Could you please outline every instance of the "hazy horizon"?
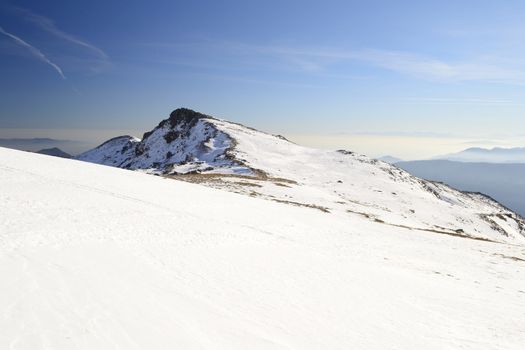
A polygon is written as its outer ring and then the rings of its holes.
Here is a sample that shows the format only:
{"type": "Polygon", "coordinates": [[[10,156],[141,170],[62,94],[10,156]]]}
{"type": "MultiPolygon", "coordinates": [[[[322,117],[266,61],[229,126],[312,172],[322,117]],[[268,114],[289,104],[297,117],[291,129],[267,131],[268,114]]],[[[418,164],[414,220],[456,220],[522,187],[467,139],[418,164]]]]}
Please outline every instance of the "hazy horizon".
{"type": "MultiPolygon", "coordinates": [[[[444,135],[425,133],[410,135],[392,132],[388,133],[372,132],[338,133],[314,134],[285,132],[276,130],[260,130],[276,134],[281,134],[291,141],[304,146],[326,149],[345,149],[377,158],[388,155],[407,160],[429,159],[434,157],[457,152],[473,147],[491,148],[496,147],[510,148],[519,147],[525,143],[520,138],[510,139],[498,134],[491,140],[481,137],[462,138],[454,135],[444,135]]],[[[152,129],[157,123],[148,128],[140,129],[17,129],[0,128],[0,139],[15,138],[50,138],[63,141],[71,141],[75,143],[60,146],[67,152],[76,154],[97,146],[111,138],[122,135],[129,135],[141,138],[144,133],[152,129]]]]}

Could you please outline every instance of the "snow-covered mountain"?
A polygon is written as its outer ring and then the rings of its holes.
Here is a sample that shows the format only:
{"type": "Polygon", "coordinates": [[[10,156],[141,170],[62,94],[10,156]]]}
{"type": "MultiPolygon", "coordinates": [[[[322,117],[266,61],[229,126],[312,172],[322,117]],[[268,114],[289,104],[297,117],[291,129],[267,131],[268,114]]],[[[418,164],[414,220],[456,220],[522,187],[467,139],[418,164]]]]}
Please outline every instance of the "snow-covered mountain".
{"type": "Polygon", "coordinates": [[[207,173],[212,172],[229,173],[252,174],[251,170],[240,160],[233,157],[230,153],[235,145],[235,140],[227,133],[216,126],[220,121],[213,118],[188,109],[181,108],[173,111],[168,119],[161,121],[159,125],[149,132],[145,133],[142,140],[131,136],[121,136],[111,139],[94,149],[79,155],[76,159],[107,165],[136,170],[143,169],[151,173],[164,174],[173,174],[194,172],[207,173]]]}
{"type": "MultiPolygon", "coordinates": [[[[331,208],[329,213],[308,207],[279,203],[142,173],[66,159],[0,148],[0,349],[108,350],[113,349],[407,349],[522,350],[525,337],[522,318],[525,313],[525,253],[523,244],[497,243],[388,225],[361,215],[331,208]]],[[[474,205],[472,210],[451,201],[459,194],[437,185],[432,195],[418,179],[405,179],[397,170],[356,155],[308,150],[242,127],[217,122],[218,127],[235,129],[238,151],[250,152],[247,142],[265,143],[259,159],[245,159],[248,166],[261,168],[269,162],[285,176],[296,179],[287,181],[268,175],[267,182],[236,177],[235,182],[251,183],[248,187],[267,195],[272,188],[287,190],[283,193],[326,204],[342,195],[349,204],[357,191],[369,194],[358,198],[363,210],[390,208],[393,216],[410,202],[416,214],[443,215],[446,206],[435,204],[446,201],[465,219],[477,210],[500,210],[474,197],[456,197],[474,205]],[[373,191],[380,188],[398,191],[394,197],[373,191]],[[276,155],[277,144],[284,155],[276,155]]],[[[501,222],[512,222],[502,213],[501,222]]]]}
{"type": "Polygon", "coordinates": [[[140,140],[131,136],[116,137],[76,158],[80,160],[162,175],[298,206],[310,207],[326,212],[339,212],[352,217],[364,217],[381,225],[404,227],[435,233],[498,241],[525,242],[525,220],[488,197],[478,193],[463,193],[442,184],[419,179],[392,165],[347,151],[328,151],[308,148],[297,145],[280,136],[273,135],[186,109],[178,109],[140,140]]]}

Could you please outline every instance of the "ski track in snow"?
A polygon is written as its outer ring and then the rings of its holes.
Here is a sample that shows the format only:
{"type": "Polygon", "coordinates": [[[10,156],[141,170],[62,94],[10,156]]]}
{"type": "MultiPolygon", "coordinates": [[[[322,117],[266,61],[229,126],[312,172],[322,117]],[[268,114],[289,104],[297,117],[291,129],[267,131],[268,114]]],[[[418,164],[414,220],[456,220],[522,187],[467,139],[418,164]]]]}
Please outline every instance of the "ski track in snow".
{"type": "Polygon", "coordinates": [[[421,232],[378,224],[359,216],[340,212],[324,213],[312,208],[296,207],[125,170],[0,148],[0,349],[422,349],[522,349],[525,342],[525,260],[525,245],[494,243],[421,232]]]}

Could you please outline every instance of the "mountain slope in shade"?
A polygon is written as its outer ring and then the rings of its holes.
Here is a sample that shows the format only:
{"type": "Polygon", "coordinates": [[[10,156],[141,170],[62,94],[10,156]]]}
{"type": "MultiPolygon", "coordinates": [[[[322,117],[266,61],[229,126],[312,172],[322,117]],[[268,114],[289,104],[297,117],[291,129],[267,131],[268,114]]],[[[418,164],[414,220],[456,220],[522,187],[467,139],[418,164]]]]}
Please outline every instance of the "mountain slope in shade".
{"type": "Polygon", "coordinates": [[[53,156],[64,158],[70,158],[73,156],[69,154],[56,147],[54,147],[52,148],[42,149],[38,151],[36,151],[36,153],[53,156]]]}
{"type": "Polygon", "coordinates": [[[186,109],[178,109],[140,140],[129,137],[116,138],[81,155],[76,159],[163,175],[292,205],[314,208],[324,212],[337,212],[352,217],[363,217],[386,226],[406,227],[434,233],[489,240],[521,242],[525,240],[525,221],[518,215],[481,194],[462,193],[445,185],[419,179],[394,166],[347,151],[330,151],[307,148],[294,144],[281,137],[268,134],[237,124],[218,119],[186,109]]]}
{"type": "Polygon", "coordinates": [[[456,162],[445,160],[428,160],[426,161],[411,161],[396,163],[397,166],[409,172],[414,175],[425,179],[442,182],[460,190],[481,192],[486,194],[525,217],[525,164],[511,164],[460,162],[456,162]]]}
{"type": "Polygon", "coordinates": [[[525,312],[525,258],[523,245],[501,244],[386,225],[340,211],[327,213],[312,208],[292,206],[173,180],[110,167],[0,148],[0,299],[0,349],[104,350],[109,349],[381,349],[468,349],[522,350],[524,337],[522,319],[525,312]]]}
{"type": "Polygon", "coordinates": [[[473,148],[469,148],[463,151],[438,157],[435,159],[439,159],[462,162],[474,162],[497,163],[525,163],[525,147],[509,148],[503,148],[497,147],[489,149],[475,147],[473,148]]]}

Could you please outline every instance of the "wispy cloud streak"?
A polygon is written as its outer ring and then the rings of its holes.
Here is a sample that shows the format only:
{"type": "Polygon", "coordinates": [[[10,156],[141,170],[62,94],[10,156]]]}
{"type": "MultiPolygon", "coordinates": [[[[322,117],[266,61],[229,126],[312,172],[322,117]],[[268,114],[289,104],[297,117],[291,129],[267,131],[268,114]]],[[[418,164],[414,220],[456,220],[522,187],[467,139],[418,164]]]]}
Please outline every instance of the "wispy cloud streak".
{"type": "Polygon", "coordinates": [[[18,45],[27,49],[34,57],[50,66],[64,79],[67,79],[63,72],[61,68],[44,55],[39,49],[31,45],[19,37],[6,31],[0,26],[0,33],[1,33],[10,38],[18,45]]]}
{"type": "Polygon", "coordinates": [[[104,59],[108,59],[108,55],[101,49],[89,43],[59,29],[54,22],[54,21],[46,17],[32,12],[26,9],[16,8],[16,10],[24,16],[27,20],[56,37],[74,44],[84,48],[90,51],[100,58],[104,59]]]}
{"type": "Polygon", "coordinates": [[[266,45],[255,45],[231,42],[215,43],[204,42],[188,44],[180,43],[153,43],[149,45],[170,49],[178,50],[185,53],[192,52],[196,53],[214,51],[218,57],[236,58],[245,60],[251,57],[255,63],[269,65],[280,68],[291,68],[301,71],[318,75],[338,69],[345,65],[359,64],[397,73],[418,79],[443,82],[479,82],[500,83],[518,85],[525,85],[525,60],[519,59],[510,60],[502,54],[498,56],[488,56],[481,54],[464,58],[454,59],[430,56],[412,52],[395,51],[376,49],[361,49],[349,50],[332,48],[298,47],[266,45]]]}
{"type": "Polygon", "coordinates": [[[523,73],[523,62],[511,65],[504,61],[476,59],[452,62],[407,52],[376,50],[372,49],[349,51],[340,51],[328,49],[302,49],[282,47],[262,46],[257,46],[250,48],[260,53],[271,55],[292,61],[301,62],[300,66],[313,66],[320,69],[336,62],[355,61],[423,79],[447,81],[482,81],[525,84],[525,73],[523,73]]]}

